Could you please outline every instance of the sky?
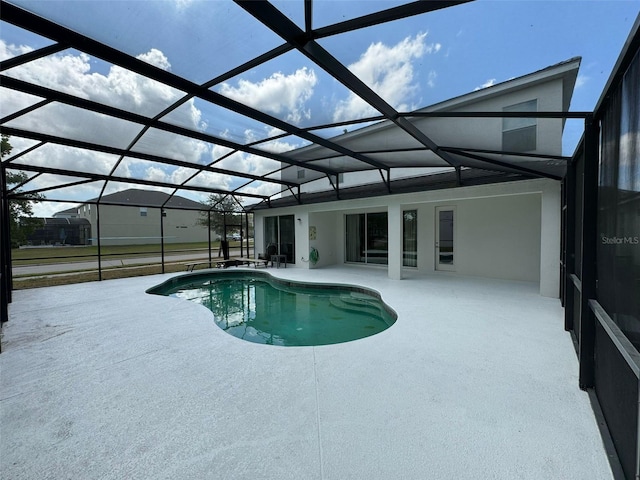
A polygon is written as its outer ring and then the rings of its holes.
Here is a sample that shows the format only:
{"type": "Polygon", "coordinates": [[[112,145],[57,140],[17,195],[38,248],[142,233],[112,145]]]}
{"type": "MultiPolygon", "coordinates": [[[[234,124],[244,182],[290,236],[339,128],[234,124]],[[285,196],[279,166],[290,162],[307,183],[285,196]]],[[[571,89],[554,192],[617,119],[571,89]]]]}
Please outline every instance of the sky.
{"type": "MultiPolygon", "coordinates": [[[[571,104],[571,111],[593,111],[640,10],[637,0],[593,1],[564,0],[544,1],[478,1],[318,41],[326,49],[398,111],[410,111],[518,77],[579,56],[582,61],[571,104]]],[[[205,83],[260,54],[284,43],[233,2],[184,0],[140,1],[38,1],[14,0],[16,4],[197,83],[205,83]]],[[[293,51],[211,87],[217,93],[302,128],[350,119],[361,119],[378,113],[298,52],[293,51]]],[[[182,97],[184,93],[74,50],[67,50],[3,73],[8,75],[148,116],[154,116],[182,97]]],[[[272,139],[280,131],[197,99],[190,99],[162,120],[242,143],[262,141],[256,148],[282,153],[308,144],[295,135],[272,139]]],[[[7,124],[19,128],[36,128],[41,131],[126,148],[139,130],[138,125],[59,105],[48,105],[7,124]]],[[[217,166],[259,175],[276,170],[280,165],[264,157],[241,153],[230,154],[228,148],[153,130],[144,135],[133,149],[142,152],[168,156],[201,165],[218,160],[217,166]]],[[[116,165],[117,157],[49,145],[29,154],[29,162],[55,167],[71,163],[81,169],[109,173],[116,165]]],[[[313,19],[316,28],[404,3],[377,0],[357,1],[316,0],[313,19]]],[[[161,166],[128,157],[117,166],[116,175],[163,181],[186,181],[196,172],[193,168],[161,166]]],[[[0,21],[0,56],[2,60],[51,44],[48,40],[0,21]]],[[[0,117],[40,100],[2,88],[0,92],[0,117]]],[[[190,184],[235,188],[246,182],[236,176],[205,172],[190,180],[190,184]]],[[[45,194],[50,198],[86,200],[97,196],[102,184],[88,184],[45,194]]],[[[571,155],[581,135],[584,123],[576,119],[566,123],[562,154],[571,155]]],[[[287,0],[271,2],[299,26],[304,27],[303,1],[287,0]]],[[[42,203],[34,208],[36,216],[48,216],[74,204],[42,203]]],[[[258,182],[243,191],[269,195],[277,190],[270,183],[258,182]]],[[[31,183],[38,188],[59,180],[43,174],[31,183]]],[[[34,144],[17,138],[11,140],[15,153],[34,144]]],[[[315,132],[328,138],[341,132],[341,128],[315,132]]],[[[184,194],[199,201],[205,197],[184,194]]]]}

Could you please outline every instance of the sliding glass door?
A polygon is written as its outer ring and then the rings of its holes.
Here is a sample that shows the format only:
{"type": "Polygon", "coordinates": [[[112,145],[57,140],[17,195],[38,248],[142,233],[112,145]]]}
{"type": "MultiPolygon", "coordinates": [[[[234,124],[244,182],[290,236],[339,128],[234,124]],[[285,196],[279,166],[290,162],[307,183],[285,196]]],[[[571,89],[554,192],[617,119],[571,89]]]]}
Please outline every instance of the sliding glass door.
{"type": "Polygon", "coordinates": [[[293,215],[287,215],[285,216],[279,216],[265,217],[264,222],[264,238],[265,244],[264,251],[267,252],[275,250],[275,254],[284,255],[287,263],[295,263],[295,224],[293,215]]]}
{"type": "Polygon", "coordinates": [[[285,255],[288,263],[295,263],[295,236],[294,215],[289,215],[287,216],[280,216],[279,219],[280,239],[279,244],[279,254],[285,255]]]}
{"type": "Polygon", "coordinates": [[[345,262],[365,262],[364,251],[364,240],[366,236],[365,223],[365,214],[356,214],[352,215],[346,215],[346,241],[345,262]]]}
{"type": "Polygon", "coordinates": [[[388,224],[386,211],[380,213],[356,214],[346,215],[345,234],[346,238],[345,249],[345,262],[351,262],[377,264],[388,264],[388,224]]]}

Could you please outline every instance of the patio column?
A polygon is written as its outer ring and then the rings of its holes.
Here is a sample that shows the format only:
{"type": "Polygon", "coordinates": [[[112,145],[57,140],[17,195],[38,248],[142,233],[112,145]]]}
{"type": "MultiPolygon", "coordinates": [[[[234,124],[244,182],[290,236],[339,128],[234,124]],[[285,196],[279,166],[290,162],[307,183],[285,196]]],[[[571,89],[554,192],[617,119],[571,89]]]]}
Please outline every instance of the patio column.
{"type": "Polygon", "coordinates": [[[388,208],[388,274],[389,278],[398,280],[402,279],[402,220],[403,218],[401,204],[391,204],[388,208]]]}
{"type": "Polygon", "coordinates": [[[540,295],[553,298],[559,298],[560,266],[560,245],[561,201],[560,182],[555,182],[543,189],[541,203],[541,234],[540,257],[540,295]]]}

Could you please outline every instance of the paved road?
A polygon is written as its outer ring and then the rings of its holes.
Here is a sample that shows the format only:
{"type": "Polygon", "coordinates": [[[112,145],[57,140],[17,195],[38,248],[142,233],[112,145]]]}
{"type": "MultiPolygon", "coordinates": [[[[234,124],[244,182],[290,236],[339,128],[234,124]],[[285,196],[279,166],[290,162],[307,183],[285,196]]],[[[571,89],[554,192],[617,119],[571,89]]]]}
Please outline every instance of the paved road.
{"type": "MultiPolygon", "coordinates": [[[[19,266],[14,266],[12,270],[14,276],[23,275],[34,275],[41,274],[45,275],[54,272],[66,272],[82,270],[98,270],[98,260],[88,260],[86,261],[72,261],[66,263],[19,266]]],[[[156,256],[128,258],[122,257],[104,257],[101,262],[102,268],[127,266],[145,264],[157,264],[161,263],[161,255],[156,256]]],[[[165,254],[165,263],[182,262],[188,262],[194,260],[208,261],[208,251],[201,251],[201,252],[185,254],[170,254],[169,252],[165,254]]],[[[240,248],[236,249],[230,249],[230,257],[240,256],[240,248]]],[[[212,259],[218,259],[217,251],[212,251],[212,259]]]]}

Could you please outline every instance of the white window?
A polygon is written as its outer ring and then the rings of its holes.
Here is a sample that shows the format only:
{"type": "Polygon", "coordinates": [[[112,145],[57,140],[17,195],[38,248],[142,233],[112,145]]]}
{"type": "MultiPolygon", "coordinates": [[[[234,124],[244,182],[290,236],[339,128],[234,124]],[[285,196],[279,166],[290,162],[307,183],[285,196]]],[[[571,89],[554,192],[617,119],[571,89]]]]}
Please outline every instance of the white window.
{"type": "Polygon", "coordinates": [[[140,216],[145,217],[147,216],[147,208],[145,207],[140,207],[139,212],[140,210],[140,216]]]}
{"type": "MultiPolygon", "coordinates": [[[[503,151],[508,152],[524,152],[536,150],[537,140],[537,118],[509,117],[505,117],[503,120],[502,137],[503,151]]],[[[532,100],[505,107],[503,108],[503,112],[537,112],[537,99],[532,100]]]]}

